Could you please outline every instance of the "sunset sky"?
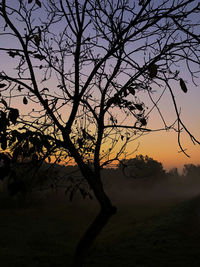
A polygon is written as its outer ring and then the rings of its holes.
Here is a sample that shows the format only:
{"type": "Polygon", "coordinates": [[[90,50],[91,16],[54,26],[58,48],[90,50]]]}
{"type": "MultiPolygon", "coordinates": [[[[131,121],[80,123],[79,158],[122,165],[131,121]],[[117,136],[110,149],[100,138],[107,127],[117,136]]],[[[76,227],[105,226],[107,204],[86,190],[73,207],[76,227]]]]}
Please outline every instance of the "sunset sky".
{"type": "MultiPolygon", "coordinates": [[[[177,167],[181,170],[184,164],[200,164],[200,145],[193,145],[189,137],[184,132],[181,139],[183,147],[190,156],[188,159],[180,150],[177,140],[177,133],[172,130],[168,131],[162,131],[154,132],[144,135],[128,146],[129,151],[135,150],[139,143],[137,151],[133,156],[136,154],[140,154],[147,155],[163,163],[164,168],[167,169],[177,167]]],[[[180,88],[178,81],[174,81],[172,88],[176,99],[179,110],[181,107],[181,117],[186,126],[196,138],[200,141],[200,85],[194,86],[186,70],[182,69],[180,75],[186,83],[189,91],[185,94],[180,88]]],[[[164,116],[169,125],[173,123],[176,117],[171,97],[166,91],[160,103],[161,110],[164,116]]],[[[8,74],[12,74],[12,72],[14,67],[12,58],[8,57],[7,52],[1,50],[0,54],[1,58],[0,72],[1,71],[6,69],[8,74]]],[[[149,118],[147,128],[153,129],[162,128],[163,126],[157,113],[153,111],[149,118]]],[[[31,111],[32,106],[23,106],[21,97],[13,102],[20,108],[20,113],[31,111]]],[[[53,91],[57,86],[58,82],[52,78],[48,85],[53,91]]],[[[1,47],[8,47],[7,44],[8,40],[0,37],[1,47]]],[[[157,93],[153,94],[154,100],[158,99],[160,93],[156,87],[157,93]]],[[[15,47],[16,43],[12,43],[9,39],[9,48],[15,47]]],[[[38,77],[38,82],[40,79],[40,74],[38,77]]],[[[146,97],[144,94],[144,100],[146,97]]]]}
{"type": "MultiPolygon", "coordinates": [[[[187,149],[187,153],[189,154],[190,158],[186,157],[183,153],[180,153],[180,149],[178,145],[177,137],[177,133],[172,130],[166,132],[167,131],[154,132],[142,137],[137,141],[141,143],[140,144],[138,151],[139,154],[146,154],[163,163],[164,168],[168,169],[174,167],[178,167],[180,171],[184,164],[200,164],[200,145],[194,145],[189,137],[184,133],[182,135],[182,145],[184,149],[187,149]]],[[[183,121],[185,125],[198,140],[200,140],[200,86],[195,87],[192,83],[188,82],[188,92],[189,93],[185,94],[181,91],[178,83],[174,84],[174,90],[176,98],[179,108],[181,108],[181,116],[183,121]]],[[[167,121],[173,122],[174,116],[174,111],[170,96],[167,95],[163,97],[161,106],[163,107],[165,117],[167,121]]],[[[154,130],[159,124],[158,116],[155,113],[150,119],[149,122],[154,130]]],[[[184,78],[187,82],[187,73],[184,73],[184,78]]]]}

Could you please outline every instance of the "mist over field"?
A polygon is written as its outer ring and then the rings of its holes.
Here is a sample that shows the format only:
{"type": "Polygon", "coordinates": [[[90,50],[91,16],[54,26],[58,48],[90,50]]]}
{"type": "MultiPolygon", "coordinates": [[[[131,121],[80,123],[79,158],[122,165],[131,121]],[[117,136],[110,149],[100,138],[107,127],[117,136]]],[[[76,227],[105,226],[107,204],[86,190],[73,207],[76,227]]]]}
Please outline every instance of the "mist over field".
{"type": "MultiPolygon", "coordinates": [[[[200,179],[198,166],[190,165],[184,175],[179,175],[175,169],[162,175],[133,178],[130,170],[124,172],[119,168],[102,170],[103,183],[106,191],[117,208],[117,213],[108,224],[97,239],[87,260],[87,267],[113,267],[124,266],[128,267],[139,266],[149,267],[166,266],[192,266],[196,267],[200,265],[200,260],[198,248],[200,244],[199,214],[200,208],[200,179]]],[[[10,197],[5,180],[1,183],[0,200],[1,219],[0,224],[0,237],[2,241],[0,247],[1,267],[20,266],[36,266],[45,267],[58,266],[62,267],[70,265],[75,247],[80,237],[97,214],[99,209],[98,203],[91,194],[87,194],[89,188],[83,184],[81,188],[85,188],[85,194],[79,190],[72,194],[73,188],[82,181],[80,174],[75,166],[65,167],[57,165],[52,169],[50,164],[44,164],[33,184],[29,183],[33,188],[26,194],[19,193],[10,197]]],[[[22,177],[26,180],[30,179],[28,172],[22,177]]],[[[20,176],[26,168],[19,168],[20,176]]]]}
{"type": "Polygon", "coordinates": [[[191,198],[196,196],[200,194],[200,178],[199,180],[195,177],[182,177],[184,176],[177,177],[173,176],[163,177],[137,179],[129,178],[125,177],[117,171],[110,170],[104,179],[106,188],[108,192],[112,197],[115,202],[123,204],[146,203],[161,201],[168,201],[181,200],[191,198]]]}
{"type": "MultiPolygon", "coordinates": [[[[187,165],[189,169],[185,171],[185,174],[179,174],[176,168],[173,169],[160,175],[155,175],[142,174],[142,177],[135,177],[130,170],[124,172],[119,168],[106,168],[102,170],[102,180],[105,190],[108,194],[115,205],[142,205],[169,202],[186,200],[200,195],[200,175],[199,166],[192,165],[187,165]]],[[[95,203],[95,201],[90,190],[82,178],[76,166],[71,166],[67,167],[58,165],[54,166],[50,164],[45,163],[41,169],[36,175],[32,177],[31,171],[28,169],[18,167],[17,171],[21,181],[26,184],[26,193],[17,192],[13,197],[9,195],[8,184],[8,178],[1,182],[0,187],[0,198],[6,198],[7,202],[12,203],[18,202],[25,194],[24,201],[29,205],[32,203],[43,203],[43,205],[49,205],[50,201],[52,206],[56,206],[59,203],[74,203],[84,205],[84,202],[91,203],[95,203]],[[78,190],[80,186],[82,190],[78,190]]],[[[6,201],[1,204],[2,208],[6,201]]]]}
{"type": "MultiPolygon", "coordinates": [[[[141,178],[134,178],[130,176],[125,174],[119,169],[113,169],[109,168],[102,171],[102,180],[106,191],[116,205],[135,205],[139,204],[143,205],[152,203],[152,205],[156,203],[168,202],[172,201],[181,201],[189,199],[200,195],[200,173],[194,173],[193,176],[188,175],[172,174],[170,172],[163,176],[145,177],[145,175],[141,178]]],[[[60,188],[56,192],[52,189],[46,193],[55,197],[57,196],[61,201],[69,201],[69,194],[65,194],[65,181],[60,188]]],[[[75,194],[72,202],[76,202],[76,203],[84,201],[78,189],[75,194]]],[[[71,169],[63,168],[62,172],[63,172],[62,176],[68,181],[68,173],[72,173],[71,169]]],[[[86,201],[87,202],[95,202],[95,199],[86,201]]],[[[80,177],[78,173],[73,177],[79,177],[80,177]]],[[[76,178],[74,178],[75,182],[76,178]]]]}

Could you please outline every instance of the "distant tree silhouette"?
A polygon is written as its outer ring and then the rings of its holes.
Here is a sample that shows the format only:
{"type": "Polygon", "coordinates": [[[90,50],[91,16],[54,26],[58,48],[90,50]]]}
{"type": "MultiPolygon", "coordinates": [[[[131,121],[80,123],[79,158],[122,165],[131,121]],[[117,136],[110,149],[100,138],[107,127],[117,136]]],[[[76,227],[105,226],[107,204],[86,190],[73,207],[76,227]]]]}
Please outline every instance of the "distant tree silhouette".
{"type": "MultiPolygon", "coordinates": [[[[127,145],[142,135],[155,131],[176,130],[180,150],[188,156],[181,142],[181,133],[186,132],[194,143],[200,144],[183,123],[175,98],[174,84],[180,89],[180,93],[187,93],[188,87],[180,71],[187,70],[187,79],[196,82],[199,73],[200,53],[199,25],[196,19],[200,12],[198,0],[161,1],[153,0],[140,1],[118,0],[42,0],[0,0],[0,47],[1,59],[0,82],[0,135],[1,151],[11,151],[12,160],[21,161],[28,159],[33,161],[52,160],[66,162],[76,161],[84,180],[92,191],[100,206],[99,213],[79,242],[74,257],[73,266],[82,266],[86,256],[93,242],[112,216],[116,213],[116,208],[105,193],[101,178],[101,169],[114,161],[120,161],[126,154],[127,145]],[[166,91],[170,92],[171,100],[167,105],[175,110],[176,117],[168,125],[162,112],[162,105],[160,101],[166,91]],[[151,129],[148,124],[153,111],[157,111],[162,123],[157,129],[151,129]]],[[[72,198],[75,191],[83,192],[81,185],[70,191],[72,198]]]]}
{"type": "Polygon", "coordinates": [[[159,162],[150,157],[141,155],[137,155],[136,157],[126,160],[122,160],[121,164],[120,165],[125,175],[129,176],[130,177],[138,179],[140,178],[144,178],[161,177],[165,176],[165,172],[163,168],[162,163],[159,162]]]}
{"type": "Polygon", "coordinates": [[[189,164],[185,164],[183,169],[183,173],[184,175],[190,177],[188,178],[199,177],[200,180],[200,165],[189,164]]]}
{"type": "Polygon", "coordinates": [[[170,169],[167,173],[168,176],[177,177],[179,177],[179,173],[177,168],[175,166],[174,168],[170,169]]]}

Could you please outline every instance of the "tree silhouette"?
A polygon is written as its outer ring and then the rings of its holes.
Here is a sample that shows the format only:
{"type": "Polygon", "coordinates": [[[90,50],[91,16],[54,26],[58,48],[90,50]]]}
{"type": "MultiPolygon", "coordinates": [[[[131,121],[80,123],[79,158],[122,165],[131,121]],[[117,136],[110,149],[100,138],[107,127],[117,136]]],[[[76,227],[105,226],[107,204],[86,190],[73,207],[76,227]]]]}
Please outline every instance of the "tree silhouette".
{"type": "Polygon", "coordinates": [[[147,156],[139,155],[138,155],[134,158],[129,159],[125,160],[122,160],[119,166],[123,171],[126,176],[131,177],[136,179],[145,178],[159,177],[163,177],[165,176],[165,172],[161,163],[154,159],[147,156]]]}
{"type": "Polygon", "coordinates": [[[199,15],[199,4],[197,0],[158,1],[152,0],[140,1],[118,0],[47,0],[21,0],[17,1],[0,0],[0,32],[1,44],[0,51],[2,58],[0,77],[1,108],[0,113],[0,141],[2,150],[10,150],[13,158],[18,161],[26,159],[39,161],[46,159],[65,162],[74,161],[78,166],[84,179],[91,189],[100,206],[99,214],[83,236],[79,243],[74,257],[73,266],[83,266],[83,262],[91,245],[102,229],[116,212],[116,208],[105,193],[101,179],[101,169],[114,161],[119,161],[127,155],[126,149],[128,144],[144,134],[159,130],[176,130],[178,138],[178,143],[182,152],[188,156],[181,142],[181,132],[186,132],[194,143],[200,143],[183,123],[175,98],[173,87],[175,82],[183,93],[187,93],[187,85],[180,73],[181,68],[187,69],[187,78],[196,83],[199,70],[199,45],[198,22],[193,19],[199,15]],[[162,106],[159,101],[167,89],[171,96],[171,104],[175,111],[176,116],[171,124],[167,123],[162,113],[162,106]],[[153,110],[157,110],[163,125],[157,129],[148,128],[148,121],[153,110]],[[145,100],[150,105],[149,110],[145,100]]]}
{"type": "Polygon", "coordinates": [[[170,169],[167,173],[168,176],[175,177],[179,177],[180,175],[178,171],[177,167],[173,167],[175,168],[170,169]]]}
{"type": "Polygon", "coordinates": [[[183,174],[191,179],[195,177],[198,177],[199,180],[200,172],[200,165],[189,164],[185,164],[183,170],[183,174]]]}

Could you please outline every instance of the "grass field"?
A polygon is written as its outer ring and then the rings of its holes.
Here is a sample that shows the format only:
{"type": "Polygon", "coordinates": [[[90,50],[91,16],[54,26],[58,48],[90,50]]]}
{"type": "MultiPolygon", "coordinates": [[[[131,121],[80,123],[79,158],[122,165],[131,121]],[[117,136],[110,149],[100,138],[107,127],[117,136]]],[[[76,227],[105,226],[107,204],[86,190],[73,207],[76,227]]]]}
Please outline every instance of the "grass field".
{"type": "MultiPolygon", "coordinates": [[[[135,202],[127,202],[122,204],[118,203],[118,214],[114,216],[96,241],[91,251],[87,261],[86,266],[91,267],[163,267],[175,266],[188,267],[196,267],[200,266],[200,255],[199,251],[200,245],[200,197],[184,200],[178,200],[135,202]]],[[[51,200],[44,205],[40,204],[26,208],[11,207],[1,205],[0,228],[0,267],[65,267],[70,265],[75,246],[79,238],[97,212],[97,207],[95,203],[87,201],[80,204],[76,201],[71,203],[60,201],[55,205],[51,200]]]]}

